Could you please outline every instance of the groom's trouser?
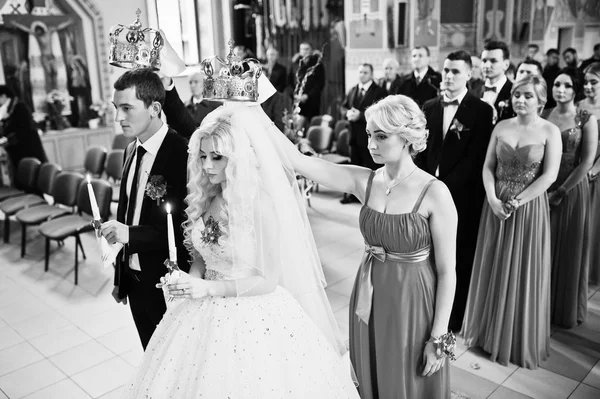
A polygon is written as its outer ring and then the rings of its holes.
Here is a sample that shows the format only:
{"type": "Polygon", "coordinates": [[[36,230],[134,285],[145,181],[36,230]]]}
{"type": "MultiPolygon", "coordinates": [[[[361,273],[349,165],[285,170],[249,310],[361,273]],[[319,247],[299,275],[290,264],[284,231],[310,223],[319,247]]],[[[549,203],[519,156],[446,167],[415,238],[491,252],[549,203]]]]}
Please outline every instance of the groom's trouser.
{"type": "Polygon", "coordinates": [[[155,287],[158,282],[154,277],[150,278],[147,275],[145,279],[143,273],[129,269],[126,275],[129,280],[129,287],[128,298],[131,310],[134,320],[142,345],[145,350],[151,337],[162,318],[166,310],[166,306],[162,290],[155,287]]]}

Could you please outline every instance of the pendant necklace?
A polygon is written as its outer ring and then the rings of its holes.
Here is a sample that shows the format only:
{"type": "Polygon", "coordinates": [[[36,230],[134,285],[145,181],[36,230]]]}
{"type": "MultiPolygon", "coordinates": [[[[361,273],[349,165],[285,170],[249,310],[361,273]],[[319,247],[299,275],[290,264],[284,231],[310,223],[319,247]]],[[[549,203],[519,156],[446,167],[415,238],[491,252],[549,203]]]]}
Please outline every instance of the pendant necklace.
{"type": "Polygon", "coordinates": [[[398,185],[400,183],[409,177],[416,171],[417,167],[416,165],[415,168],[407,175],[396,182],[394,184],[390,185],[385,181],[385,171],[384,174],[384,183],[387,187],[386,193],[385,191],[386,196],[390,194],[392,189],[398,185]]]}

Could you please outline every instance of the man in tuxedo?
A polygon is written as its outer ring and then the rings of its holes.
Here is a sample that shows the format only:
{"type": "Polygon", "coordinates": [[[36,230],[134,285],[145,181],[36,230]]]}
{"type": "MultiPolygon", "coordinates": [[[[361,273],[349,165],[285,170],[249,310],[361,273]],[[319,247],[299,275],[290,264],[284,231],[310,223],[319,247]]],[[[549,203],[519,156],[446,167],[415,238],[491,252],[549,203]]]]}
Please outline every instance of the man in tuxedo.
{"type": "Polygon", "coordinates": [[[12,165],[12,170],[16,171],[19,161],[26,157],[35,157],[43,163],[48,161],[35,123],[32,116],[32,112],[28,108],[13,92],[7,85],[0,85],[0,145],[5,146],[12,165]]]}
{"type": "Polygon", "coordinates": [[[421,46],[413,49],[411,53],[411,60],[413,68],[413,72],[405,77],[399,88],[398,94],[406,95],[416,101],[420,107],[427,101],[438,96],[439,88],[440,90],[441,75],[430,67],[430,52],[427,46],[421,46]]]}
{"type": "Polygon", "coordinates": [[[426,117],[429,134],[426,150],[417,156],[416,162],[419,167],[435,176],[446,184],[451,193],[458,213],[457,254],[456,273],[457,281],[455,298],[449,327],[454,331],[459,331],[461,327],[469,288],[481,212],[485,195],[482,179],[482,171],[488,144],[491,136],[493,111],[489,105],[467,91],[467,83],[471,76],[471,57],[466,51],[457,51],[448,55],[443,64],[443,79],[444,95],[425,103],[423,109],[426,117]]]}
{"type": "Polygon", "coordinates": [[[189,101],[185,104],[186,108],[190,111],[198,125],[200,125],[206,115],[222,105],[221,102],[208,100],[203,98],[204,80],[204,74],[200,72],[196,72],[190,76],[189,81],[192,96],[189,101]]]}
{"type": "Polygon", "coordinates": [[[380,79],[378,85],[385,90],[388,95],[394,95],[399,93],[401,82],[402,84],[402,79],[398,72],[400,68],[399,62],[393,58],[389,58],[384,60],[383,64],[384,70],[384,77],[380,79]]]}
{"type": "Polygon", "coordinates": [[[285,90],[287,83],[286,81],[287,77],[287,71],[285,67],[278,62],[279,52],[275,49],[271,47],[266,51],[267,63],[263,67],[264,72],[267,77],[272,84],[278,92],[283,93],[285,90]]]}
{"type": "Polygon", "coordinates": [[[188,254],[183,244],[183,231],[181,227],[184,218],[187,177],[187,141],[161,121],[160,116],[165,97],[165,91],[160,78],[150,69],[142,68],[125,72],[114,84],[113,103],[116,109],[115,121],[121,124],[124,136],[136,138],[126,149],[121,188],[116,219],[105,222],[101,225],[100,232],[111,244],[120,243],[124,245],[117,257],[113,294],[115,301],[125,304],[129,301],[131,310],[144,350],[166,309],[163,292],[155,286],[168,271],[163,261],[169,259],[166,204],[170,205],[174,223],[178,265],[185,272],[189,271],[188,254]],[[166,190],[162,195],[147,192],[149,187],[164,183],[166,190]]]}
{"type": "Polygon", "coordinates": [[[552,93],[552,87],[555,79],[559,74],[561,69],[559,65],[560,54],[558,49],[553,48],[546,51],[546,64],[543,70],[542,75],[546,82],[547,88],[547,101],[545,105],[544,109],[550,109],[556,107],[556,102],[553,98],[552,93]]]}
{"type": "Polygon", "coordinates": [[[504,42],[496,41],[490,41],[485,46],[481,57],[483,65],[483,72],[485,79],[484,86],[471,93],[494,107],[494,124],[501,120],[511,118],[515,116],[510,100],[511,96],[512,82],[506,77],[506,72],[510,64],[510,53],[508,47],[504,42]]]}
{"type": "MultiPolygon", "coordinates": [[[[373,65],[366,63],[360,66],[358,70],[359,76],[359,84],[353,87],[349,92],[342,104],[342,112],[350,122],[350,135],[349,144],[351,151],[351,163],[353,164],[370,168],[374,170],[381,166],[375,163],[368,149],[368,139],[366,131],[366,120],[364,115],[366,108],[387,95],[385,90],[377,85],[373,80],[373,65]]],[[[344,204],[358,201],[352,196],[346,196],[340,201],[344,204]]]]}

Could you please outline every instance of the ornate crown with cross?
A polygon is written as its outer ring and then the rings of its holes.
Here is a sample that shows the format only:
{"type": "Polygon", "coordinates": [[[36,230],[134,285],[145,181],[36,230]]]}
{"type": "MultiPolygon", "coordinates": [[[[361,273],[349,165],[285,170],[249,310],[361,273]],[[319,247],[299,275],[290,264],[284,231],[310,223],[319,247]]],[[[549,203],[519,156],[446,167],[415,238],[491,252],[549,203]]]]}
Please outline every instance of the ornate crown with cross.
{"type": "Polygon", "coordinates": [[[110,42],[109,63],[112,65],[129,69],[141,67],[148,67],[158,71],[161,67],[160,52],[164,44],[164,39],[159,31],[151,28],[147,28],[143,29],[140,19],[141,10],[137,8],[136,15],[136,20],[129,26],[125,26],[121,24],[117,24],[110,29],[109,38],[110,42]]]}
{"type": "Polygon", "coordinates": [[[229,41],[230,50],[224,61],[220,56],[215,56],[204,59],[201,64],[203,70],[206,76],[204,82],[203,97],[209,99],[246,102],[257,102],[259,97],[258,84],[259,78],[262,73],[262,68],[259,61],[252,58],[242,59],[234,55],[233,50],[234,40],[229,41]],[[217,66],[218,72],[215,76],[213,63],[217,66]]]}

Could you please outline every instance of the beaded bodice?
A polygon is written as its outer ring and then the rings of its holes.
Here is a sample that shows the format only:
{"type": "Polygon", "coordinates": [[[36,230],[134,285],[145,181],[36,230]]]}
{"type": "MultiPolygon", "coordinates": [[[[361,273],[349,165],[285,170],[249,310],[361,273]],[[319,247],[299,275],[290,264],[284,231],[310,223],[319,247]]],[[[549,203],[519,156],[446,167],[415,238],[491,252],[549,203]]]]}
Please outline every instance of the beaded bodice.
{"type": "Polygon", "coordinates": [[[203,233],[207,228],[202,219],[195,224],[192,230],[191,236],[194,247],[200,254],[204,260],[206,267],[204,278],[207,280],[228,280],[235,279],[232,266],[233,264],[232,256],[233,252],[231,249],[230,243],[226,235],[221,235],[217,243],[208,243],[203,233]]]}
{"type": "Polygon", "coordinates": [[[519,194],[541,175],[545,150],[544,144],[532,144],[517,148],[512,147],[500,137],[498,140],[496,150],[497,161],[496,174],[496,189],[498,197],[503,201],[511,198],[519,194]]]}
{"type": "Polygon", "coordinates": [[[561,133],[563,148],[560,167],[557,179],[548,190],[551,191],[562,185],[575,168],[579,165],[581,154],[581,147],[583,135],[583,127],[588,120],[590,116],[589,112],[585,110],[578,110],[575,117],[575,126],[564,130],[561,133]]]}

